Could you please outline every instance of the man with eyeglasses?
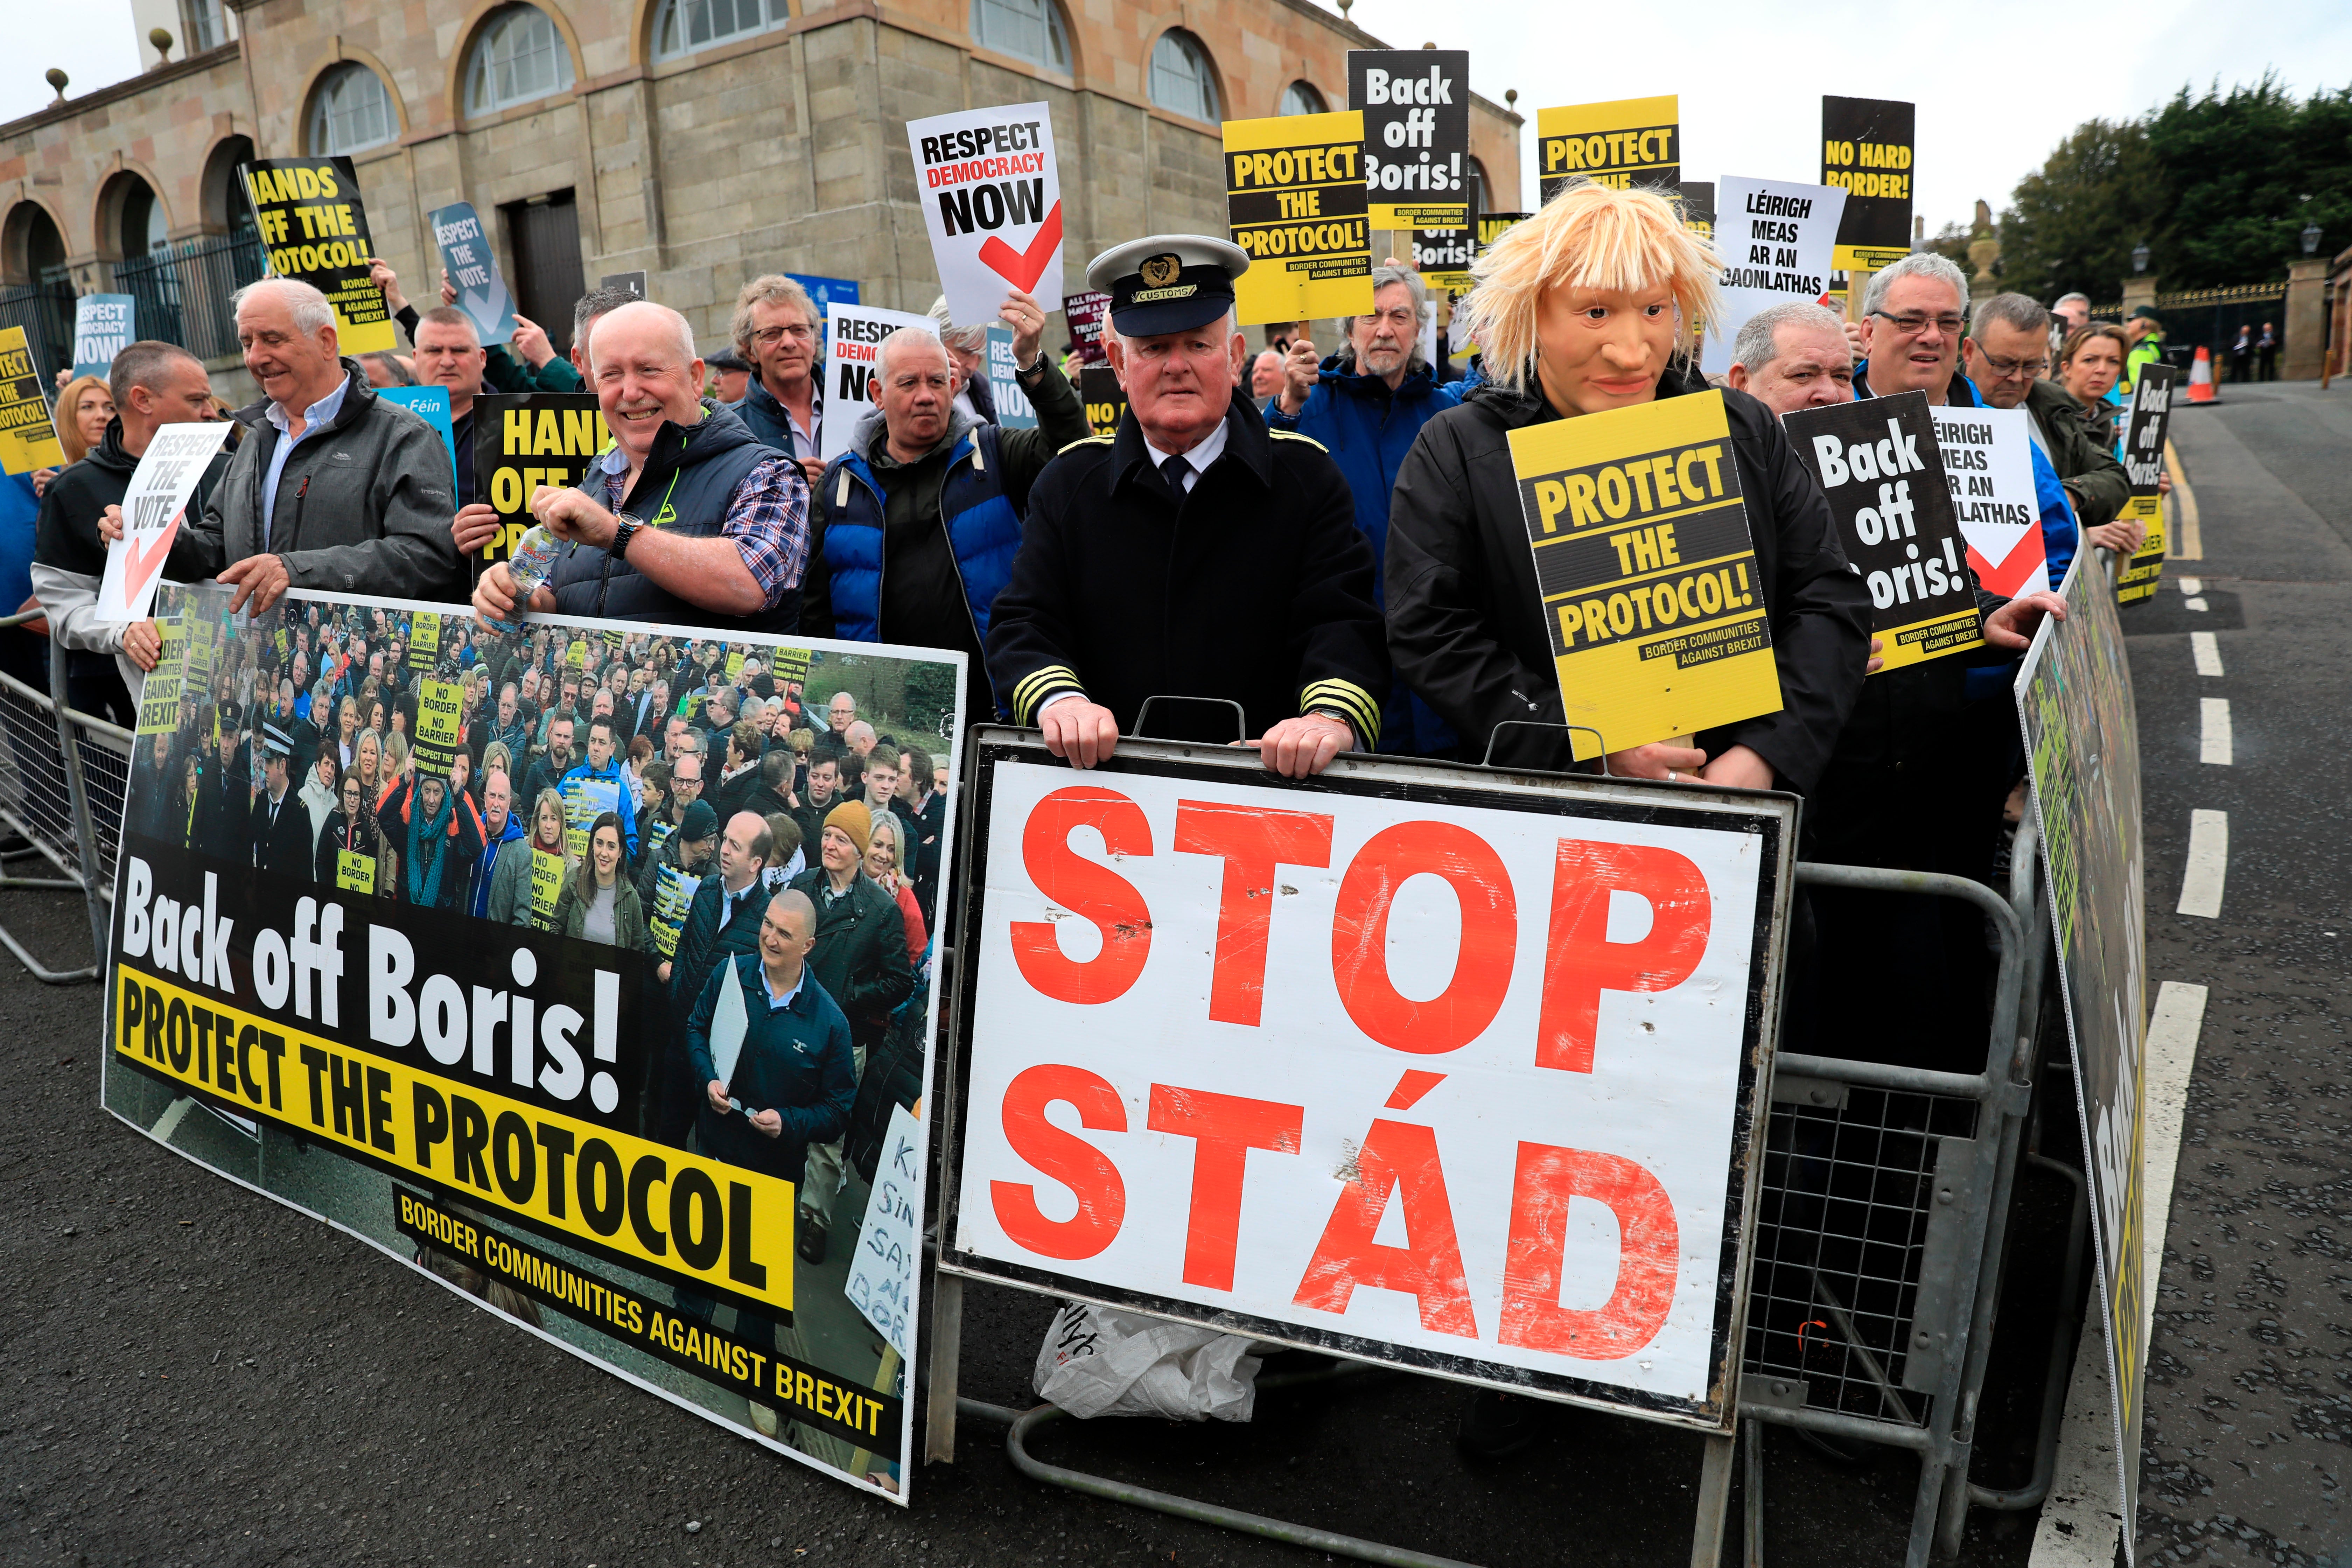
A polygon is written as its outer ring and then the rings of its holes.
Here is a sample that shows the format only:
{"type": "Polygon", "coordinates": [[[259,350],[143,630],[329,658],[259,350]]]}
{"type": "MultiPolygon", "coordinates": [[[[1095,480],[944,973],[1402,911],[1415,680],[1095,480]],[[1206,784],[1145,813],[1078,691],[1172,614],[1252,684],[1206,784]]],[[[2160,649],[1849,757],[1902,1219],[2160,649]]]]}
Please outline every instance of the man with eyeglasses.
{"type": "Polygon", "coordinates": [[[2001,293],[1981,302],[1974,310],[1971,331],[1964,349],[1968,374],[1986,405],[2006,410],[2023,405],[2032,416],[2041,446],[2065,490],[2080,525],[2093,542],[2126,553],[2137,549],[2145,528],[2138,523],[2116,521],[2130,495],[2130,482],[2118,459],[2090,433],[2074,399],[2046,376],[2053,362],[2048,348],[2052,316],[2037,301],[2019,293],[2001,293]]]}
{"type": "Polygon", "coordinates": [[[729,404],[762,444],[797,461],[813,486],[825,467],[819,455],[824,397],[815,359],[821,321],[816,306],[801,284],[785,275],[771,274],[754,279],[739,292],[730,323],[735,350],[753,369],[740,402],[729,404]]]}
{"type": "MultiPolygon", "coordinates": [[[[1346,319],[1348,338],[1338,353],[1321,361],[1309,339],[1295,339],[1282,363],[1283,379],[1277,396],[1264,406],[1268,429],[1295,432],[1320,443],[1336,461],[1351,491],[1356,524],[1371,547],[1377,573],[1384,563],[1391,497],[1400,468],[1425,423],[1461,401],[1458,387],[1438,384],[1419,347],[1421,328],[1431,307],[1419,276],[1397,265],[1373,268],[1373,311],[1346,319]]],[[[1382,708],[1381,751],[1433,756],[1453,756],[1459,736],[1400,679],[1392,679],[1382,708]]]]}

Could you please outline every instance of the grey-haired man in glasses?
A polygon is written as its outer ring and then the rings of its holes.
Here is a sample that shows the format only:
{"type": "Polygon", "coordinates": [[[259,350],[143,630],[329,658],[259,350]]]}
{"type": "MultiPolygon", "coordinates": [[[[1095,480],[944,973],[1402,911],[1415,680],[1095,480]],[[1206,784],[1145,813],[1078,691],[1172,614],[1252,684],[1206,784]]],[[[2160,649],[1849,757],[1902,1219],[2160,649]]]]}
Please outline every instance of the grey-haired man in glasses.
{"type": "Polygon", "coordinates": [[[2024,406],[2032,416],[2043,448],[2069,496],[2079,522],[2093,542],[2121,552],[2137,548],[2141,527],[2115,522],[2131,494],[2128,477],[2116,456],[2091,433],[2079,405],[2063,387],[2046,378],[2052,363],[2049,347],[2052,314],[2033,300],[2019,293],[2001,293],[1978,303],[1964,353],[1967,374],[1987,405],[2002,410],[2024,406]]]}

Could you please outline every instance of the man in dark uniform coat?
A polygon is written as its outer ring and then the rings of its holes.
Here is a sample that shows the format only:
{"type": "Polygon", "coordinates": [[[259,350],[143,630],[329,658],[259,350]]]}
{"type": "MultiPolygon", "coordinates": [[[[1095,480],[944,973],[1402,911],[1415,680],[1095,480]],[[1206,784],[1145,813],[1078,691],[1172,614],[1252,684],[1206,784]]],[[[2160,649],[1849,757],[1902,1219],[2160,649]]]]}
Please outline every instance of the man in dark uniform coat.
{"type": "MultiPolygon", "coordinates": [[[[1104,760],[1154,695],[1229,700],[1241,704],[1249,740],[1272,769],[1296,778],[1321,771],[1340,751],[1374,749],[1389,671],[1372,563],[1344,476],[1318,442],[1270,429],[1245,395],[1246,345],[1233,321],[1233,279],[1250,266],[1245,253],[1224,241],[1192,236],[1155,236],[1109,249],[1089,265],[1089,287],[1112,293],[1108,353],[1129,399],[1116,434],[1073,443],[1034,483],[1022,547],[994,609],[987,640],[988,673],[1018,722],[1040,728],[1050,750],[1084,768],[1104,760]]],[[[1229,720],[1197,715],[1182,738],[1230,739],[1229,720]]],[[[1152,712],[1155,733],[1178,732],[1165,704],[1152,712]]]]}
{"type": "Polygon", "coordinates": [[[290,742],[287,733],[274,722],[264,725],[259,739],[265,756],[265,787],[251,794],[249,808],[249,832],[253,864],[257,868],[303,880],[313,880],[315,856],[309,811],[290,783],[290,742]]]}

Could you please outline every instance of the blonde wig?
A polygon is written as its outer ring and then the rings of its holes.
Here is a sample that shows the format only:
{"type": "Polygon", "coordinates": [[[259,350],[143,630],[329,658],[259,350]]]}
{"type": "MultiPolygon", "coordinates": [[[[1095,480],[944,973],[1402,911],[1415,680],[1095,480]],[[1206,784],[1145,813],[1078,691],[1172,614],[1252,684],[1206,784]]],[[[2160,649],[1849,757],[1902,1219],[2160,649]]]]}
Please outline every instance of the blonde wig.
{"type": "Polygon", "coordinates": [[[1683,326],[1678,342],[1714,323],[1719,310],[1720,258],[1709,244],[1687,229],[1676,203],[1651,190],[1611,188],[1582,178],[1559,190],[1536,215],[1508,229],[1471,267],[1476,286],[1456,312],[1453,334],[1478,343],[1486,377],[1516,391],[1522,390],[1538,352],[1538,326],[1543,297],[1556,288],[1573,287],[1633,291],[1664,286],[1671,291],[1683,326]]]}

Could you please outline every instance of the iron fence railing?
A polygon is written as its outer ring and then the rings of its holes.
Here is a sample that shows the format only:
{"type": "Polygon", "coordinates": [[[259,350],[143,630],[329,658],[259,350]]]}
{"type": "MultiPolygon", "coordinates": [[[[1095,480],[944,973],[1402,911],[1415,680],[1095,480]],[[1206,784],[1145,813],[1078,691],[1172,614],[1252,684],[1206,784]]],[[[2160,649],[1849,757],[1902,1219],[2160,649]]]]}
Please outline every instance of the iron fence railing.
{"type": "Polygon", "coordinates": [[[230,295],[265,275],[265,255],[257,240],[247,235],[206,237],[172,245],[145,257],[116,263],[114,270],[117,289],[136,299],[134,324],[139,336],[174,342],[206,361],[234,353],[238,350],[230,295]]]}

